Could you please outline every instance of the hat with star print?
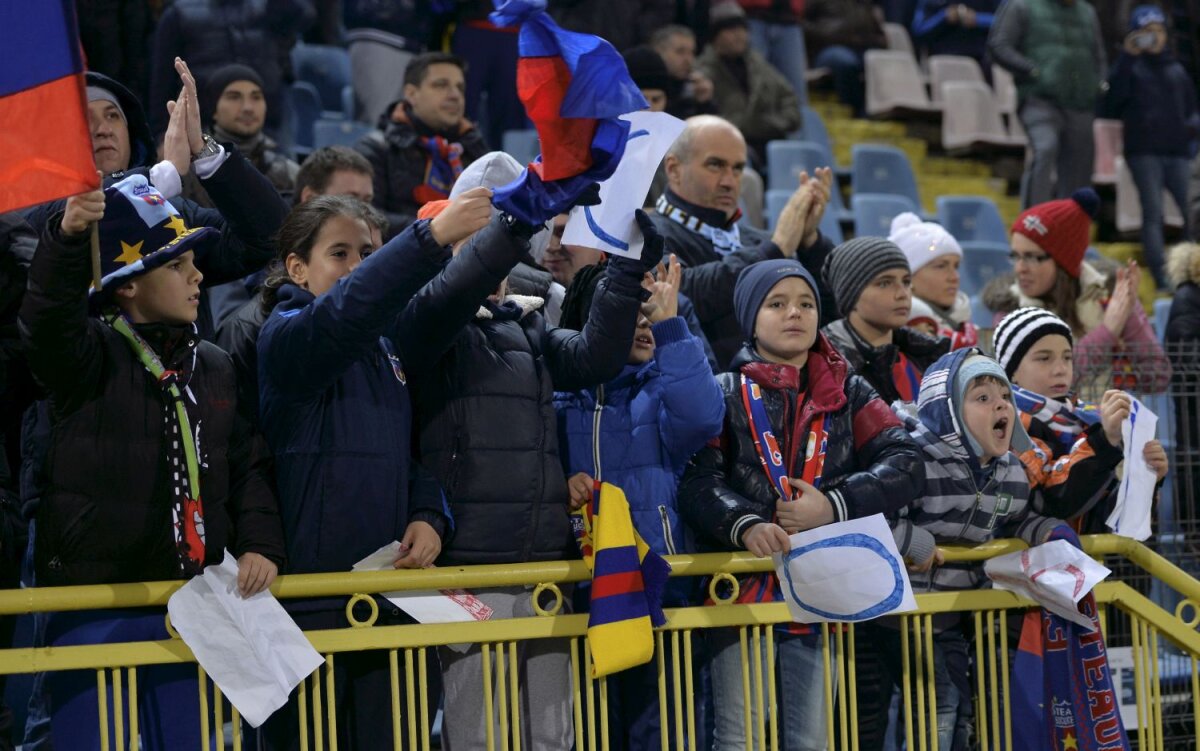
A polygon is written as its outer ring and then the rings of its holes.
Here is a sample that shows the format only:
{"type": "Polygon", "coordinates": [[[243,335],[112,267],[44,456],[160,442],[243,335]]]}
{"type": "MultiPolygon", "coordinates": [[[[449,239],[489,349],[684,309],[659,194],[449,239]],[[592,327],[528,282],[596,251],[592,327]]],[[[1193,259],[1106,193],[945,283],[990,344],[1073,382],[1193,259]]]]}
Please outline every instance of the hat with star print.
{"type": "Polygon", "coordinates": [[[99,223],[99,235],[101,271],[101,294],[109,293],[136,277],[154,270],[188,251],[200,256],[219,239],[219,231],[210,227],[189,228],[179,213],[144,176],[134,174],[105,189],[105,212],[99,223]]]}

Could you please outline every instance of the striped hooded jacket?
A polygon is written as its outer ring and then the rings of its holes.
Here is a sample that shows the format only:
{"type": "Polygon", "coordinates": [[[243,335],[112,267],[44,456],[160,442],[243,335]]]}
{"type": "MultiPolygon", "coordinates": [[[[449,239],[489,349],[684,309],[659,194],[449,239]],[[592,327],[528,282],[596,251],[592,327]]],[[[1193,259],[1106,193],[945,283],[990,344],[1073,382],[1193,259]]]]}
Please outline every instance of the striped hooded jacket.
{"type": "MultiPolygon", "coordinates": [[[[1060,521],[1034,512],[1030,503],[1030,486],[1022,460],[1013,450],[983,468],[967,442],[952,404],[952,385],[958,370],[970,355],[983,354],[977,348],[966,348],[941,357],[926,371],[916,406],[916,414],[900,414],[905,426],[923,454],[926,478],[925,493],[903,510],[892,526],[901,553],[913,560],[926,560],[934,544],[977,544],[999,538],[1018,537],[1031,545],[1039,544],[1060,521]]],[[[987,582],[981,566],[970,564],[947,564],[923,574],[911,574],[914,590],[956,590],[976,588],[987,582]]],[[[1025,444],[1026,453],[1034,462],[1040,459],[1023,431],[1014,436],[1014,444],[1025,444]]]]}

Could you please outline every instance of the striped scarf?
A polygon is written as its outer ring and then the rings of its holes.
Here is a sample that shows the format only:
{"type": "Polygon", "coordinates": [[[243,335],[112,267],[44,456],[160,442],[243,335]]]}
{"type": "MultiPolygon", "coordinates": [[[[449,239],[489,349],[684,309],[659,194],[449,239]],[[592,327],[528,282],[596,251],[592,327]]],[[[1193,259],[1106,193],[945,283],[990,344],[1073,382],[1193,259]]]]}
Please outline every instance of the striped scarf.
{"type": "Polygon", "coordinates": [[[1013,400],[1019,412],[1029,414],[1033,420],[1046,425],[1052,432],[1056,440],[1056,445],[1052,447],[1055,457],[1069,451],[1088,427],[1100,422],[1100,413],[1096,405],[1078,400],[1072,397],[1062,400],[1051,399],[1015,385],[1012,385],[1013,400]]]}
{"type": "Polygon", "coordinates": [[[740,209],[730,222],[730,229],[723,229],[706,223],[669,202],[663,193],[656,203],[656,210],[660,214],[694,232],[706,237],[711,243],[715,251],[722,256],[728,255],[739,250],[743,247],[737,222],[740,217],[740,209]]]}
{"type": "Polygon", "coordinates": [[[452,142],[440,135],[418,136],[418,142],[427,153],[424,181],[413,190],[413,198],[422,205],[431,201],[447,199],[454,184],[465,168],[462,161],[463,148],[461,144],[452,142]]]}

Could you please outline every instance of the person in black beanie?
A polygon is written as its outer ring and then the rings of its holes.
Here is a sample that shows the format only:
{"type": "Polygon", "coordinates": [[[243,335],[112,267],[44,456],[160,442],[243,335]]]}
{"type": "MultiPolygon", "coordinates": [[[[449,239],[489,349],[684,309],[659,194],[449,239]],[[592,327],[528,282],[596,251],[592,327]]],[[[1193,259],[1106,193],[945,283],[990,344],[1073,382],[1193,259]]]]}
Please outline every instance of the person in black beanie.
{"type": "Polygon", "coordinates": [[[657,112],[666,111],[669,105],[670,92],[673,88],[673,82],[663,58],[649,46],[639,46],[627,50],[623,55],[626,65],[633,80],[647,100],[650,111],[657,112]]]}
{"type": "MultiPolygon", "coordinates": [[[[243,64],[230,64],[215,71],[208,79],[201,94],[200,111],[205,126],[216,140],[224,144],[231,144],[267,178],[284,199],[290,204],[300,166],[280,151],[277,144],[263,131],[268,110],[262,77],[253,69],[243,64]]],[[[193,172],[184,180],[183,195],[203,206],[212,207],[213,203],[193,172]]]]}
{"type": "Polygon", "coordinates": [[[836,298],[838,311],[843,318],[826,326],[823,332],[857,372],[867,380],[887,403],[916,400],[924,370],[950,349],[950,339],[943,337],[933,337],[906,326],[912,305],[912,276],[906,256],[893,242],[879,237],[859,237],[841,244],[830,253],[824,264],[823,277],[836,298]]]}

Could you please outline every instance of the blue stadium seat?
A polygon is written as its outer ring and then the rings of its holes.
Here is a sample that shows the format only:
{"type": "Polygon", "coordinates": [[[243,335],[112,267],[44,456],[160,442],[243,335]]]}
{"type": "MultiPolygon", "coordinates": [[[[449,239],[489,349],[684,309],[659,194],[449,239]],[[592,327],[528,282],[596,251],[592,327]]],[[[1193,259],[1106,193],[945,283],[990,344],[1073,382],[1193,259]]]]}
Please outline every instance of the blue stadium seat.
{"type": "MultiPolygon", "coordinates": [[[[768,188],[791,191],[799,185],[799,171],[803,170],[812,175],[817,167],[833,167],[835,163],[833,155],[827,148],[816,142],[775,140],[768,143],[767,148],[768,174],[768,188]]],[[[835,181],[831,196],[830,212],[836,219],[849,221],[851,217],[846,208],[835,177],[835,181]]]]}
{"type": "Polygon", "coordinates": [[[978,295],[991,279],[1011,272],[1012,264],[1009,255],[1011,250],[1007,242],[998,243],[975,241],[961,243],[965,255],[960,268],[960,289],[970,296],[978,295]]]}
{"type": "Polygon", "coordinates": [[[1154,313],[1153,322],[1160,342],[1164,342],[1166,330],[1172,299],[1155,299],[1153,313],[1154,313]]]}
{"type": "Polygon", "coordinates": [[[356,117],[356,105],[354,89],[352,85],[348,85],[343,87],[341,96],[342,112],[346,120],[354,120],[356,117]]]}
{"type": "Polygon", "coordinates": [[[313,148],[317,149],[328,146],[342,146],[353,147],[362,136],[374,129],[370,126],[364,123],[342,120],[319,119],[313,126],[313,148]]]}
{"type": "Polygon", "coordinates": [[[977,327],[981,329],[994,329],[994,315],[984,302],[981,295],[976,295],[971,297],[971,322],[977,327]]]}
{"type": "Polygon", "coordinates": [[[293,136],[296,145],[305,149],[313,148],[313,132],[314,124],[322,115],[322,107],[319,94],[313,84],[303,81],[297,81],[290,85],[290,104],[293,116],[292,124],[293,136]]]}
{"type": "Polygon", "coordinates": [[[344,48],[332,46],[305,44],[301,43],[292,48],[291,59],[297,81],[309,82],[317,89],[323,111],[343,113],[343,88],[352,84],[349,54],[344,48]]]}
{"type": "Polygon", "coordinates": [[[502,150],[512,156],[523,165],[530,163],[540,154],[540,145],[538,139],[537,131],[532,129],[514,130],[505,131],[502,138],[502,150]]]}
{"type": "Polygon", "coordinates": [[[800,131],[803,140],[818,144],[828,153],[832,153],[832,144],[826,126],[818,112],[808,105],[802,105],[802,126],[800,131]]]}
{"type": "Polygon", "coordinates": [[[982,196],[938,196],[937,201],[937,220],[958,242],[984,241],[988,242],[1007,243],[1008,239],[1005,224],[994,202],[990,198],[982,196]]]}
{"type": "MultiPolygon", "coordinates": [[[[844,240],[844,234],[840,223],[838,214],[832,204],[827,207],[819,226],[820,232],[832,241],[836,245],[841,244],[844,240]]],[[[834,194],[836,197],[837,193],[835,188],[834,194]]],[[[840,195],[837,200],[840,204],[840,195]]]]}
{"type": "Polygon", "coordinates": [[[907,211],[919,213],[919,207],[911,200],[901,195],[873,193],[856,193],[851,196],[851,208],[856,236],[868,236],[885,237],[889,235],[891,223],[895,216],[907,211]]]}
{"type": "MultiPolygon", "coordinates": [[[[898,148],[892,146],[869,144],[860,144],[852,147],[852,181],[851,186],[854,193],[871,193],[899,195],[909,199],[916,207],[921,205],[918,188],[913,169],[906,154],[898,148]]],[[[913,209],[919,214],[919,209],[913,209]]]]}

